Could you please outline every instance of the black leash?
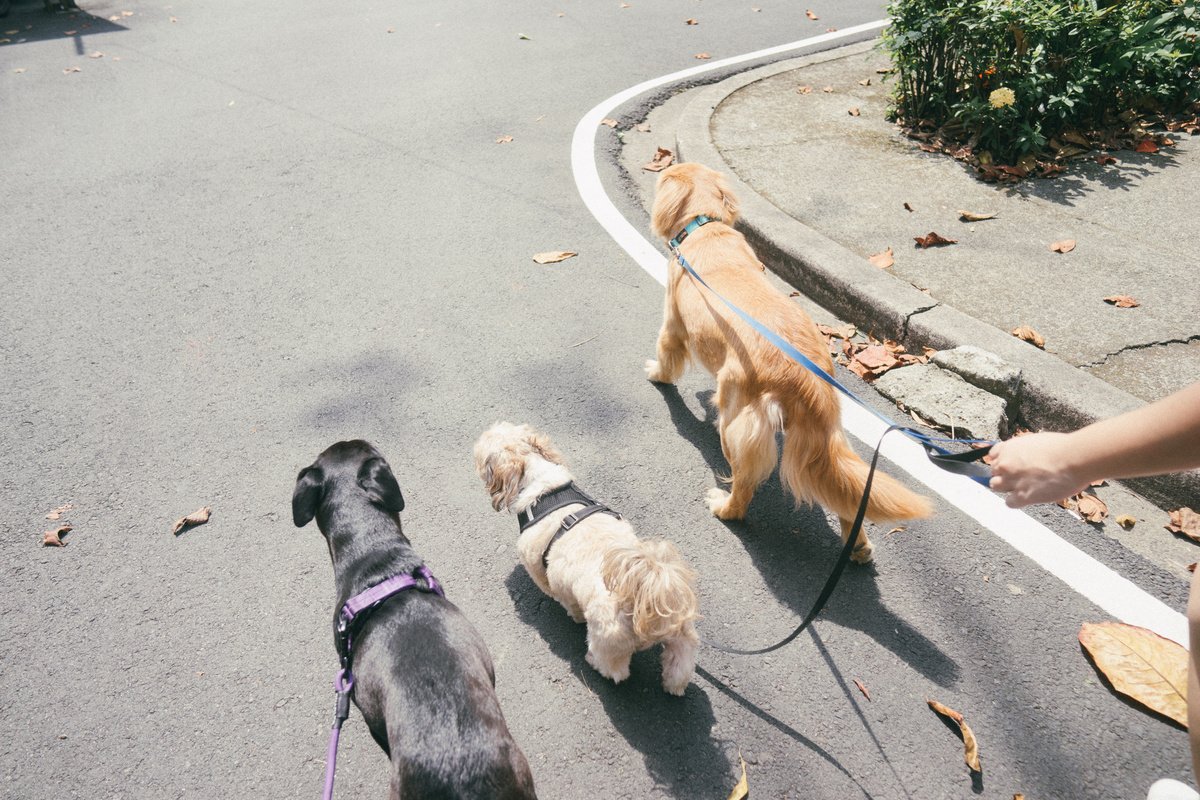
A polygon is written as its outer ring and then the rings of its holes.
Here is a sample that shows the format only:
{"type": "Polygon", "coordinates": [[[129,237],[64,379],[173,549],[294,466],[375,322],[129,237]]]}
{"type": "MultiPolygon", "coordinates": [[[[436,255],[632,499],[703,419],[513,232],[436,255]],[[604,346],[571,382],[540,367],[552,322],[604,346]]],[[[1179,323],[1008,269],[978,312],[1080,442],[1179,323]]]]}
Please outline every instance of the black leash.
{"type": "MultiPolygon", "coordinates": [[[[914,431],[904,426],[893,424],[885,431],[875,449],[859,506],[850,532],[832,571],[811,610],[800,625],[788,636],[774,645],[756,650],[743,650],[726,647],[700,637],[701,642],[722,652],[739,655],[759,655],[768,653],[786,646],[808,627],[822,610],[834,591],[846,567],[855,548],[869,502],[870,492],[883,440],[886,435],[895,430],[914,431]]],[[[959,454],[947,454],[940,449],[923,442],[931,461],[946,470],[971,477],[990,475],[990,469],[980,461],[990,451],[990,447],[967,451],[959,454]]]]}

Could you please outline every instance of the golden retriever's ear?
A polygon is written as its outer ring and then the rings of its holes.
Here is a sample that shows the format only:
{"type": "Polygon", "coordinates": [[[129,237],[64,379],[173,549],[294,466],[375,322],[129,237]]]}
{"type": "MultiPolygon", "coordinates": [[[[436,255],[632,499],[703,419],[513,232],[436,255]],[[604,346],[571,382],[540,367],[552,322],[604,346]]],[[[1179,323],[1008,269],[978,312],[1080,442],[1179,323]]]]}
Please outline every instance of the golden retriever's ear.
{"type": "Polygon", "coordinates": [[[721,216],[722,221],[731,226],[738,220],[741,205],[723,173],[716,173],[715,182],[720,194],[720,201],[725,211],[721,216]]]}
{"type": "Polygon", "coordinates": [[[651,229],[656,236],[668,240],[675,236],[683,226],[681,219],[684,205],[692,190],[691,182],[678,175],[679,171],[669,168],[661,173],[656,185],[655,196],[651,214],[651,229]]]}

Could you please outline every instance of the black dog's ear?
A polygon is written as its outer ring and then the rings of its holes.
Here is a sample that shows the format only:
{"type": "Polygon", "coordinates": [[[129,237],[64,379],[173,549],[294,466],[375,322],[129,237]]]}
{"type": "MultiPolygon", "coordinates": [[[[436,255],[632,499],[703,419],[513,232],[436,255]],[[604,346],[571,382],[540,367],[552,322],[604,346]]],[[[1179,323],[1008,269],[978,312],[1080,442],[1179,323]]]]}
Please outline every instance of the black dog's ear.
{"type": "Polygon", "coordinates": [[[324,475],[320,467],[311,466],[302,470],[298,475],[292,499],[293,522],[298,527],[303,527],[313,519],[324,494],[324,475]]]}
{"type": "Polygon", "coordinates": [[[383,458],[371,458],[364,462],[359,470],[358,479],[359,486],[366,492],[371,502],[390,512],[398,513],[404,509],[404,501],[401,491],[388,463],[383,458]]]}

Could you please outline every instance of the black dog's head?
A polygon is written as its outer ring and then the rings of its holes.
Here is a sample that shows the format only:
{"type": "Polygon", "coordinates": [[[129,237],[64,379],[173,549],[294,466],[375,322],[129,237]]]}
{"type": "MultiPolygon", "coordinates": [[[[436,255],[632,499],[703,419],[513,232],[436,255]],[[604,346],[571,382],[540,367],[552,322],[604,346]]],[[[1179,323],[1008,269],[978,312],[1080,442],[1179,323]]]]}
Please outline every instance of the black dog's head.
{"type": "Polygon", "coordinates": [[[399,486],[386,460],[374,446],[363,440],[341,441],[326,449],[313,464],[299,471],[292,499],[293,521],[298,528],[309,523],[325,504],[333,502],[343,506],[354,499],[346,493],[357,494],[358,498],[386,512],[397,513],[404,509],[404,501],[399,486]]]}

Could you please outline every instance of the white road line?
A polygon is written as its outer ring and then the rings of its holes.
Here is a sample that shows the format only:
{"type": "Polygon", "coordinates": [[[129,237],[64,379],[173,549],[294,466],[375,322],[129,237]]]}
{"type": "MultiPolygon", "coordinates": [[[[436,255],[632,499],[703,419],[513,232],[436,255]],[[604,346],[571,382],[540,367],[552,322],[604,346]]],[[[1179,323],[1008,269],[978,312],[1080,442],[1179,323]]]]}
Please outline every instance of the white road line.
{"type": "MultiPolygon", "coordinates": [[[[1020,511],[1006,507],[1002,499],[971,480],[945,472],[932,465],[921,446],[904,437],[889,438],[881,450],[885,456],[929,488],[1109,614],[1126,623],[1143,626],[1186,647],[1189,643],[1186,617],[1056,535],[1050,529],[1020,511]]],[[[856,35],[886,26],[886,19],[676,72],[640,83],[605,100],[586,114],[576,127],[572,141],[572,169],[581,198],[606,231],[662,286],[666,281],[666,257],[621,215],[603,188],[595,162],[595,137],[602,120],[620,105],[650,90],[724,67],[856,35]]],[[[861,407],[849,402],[843,403],[842,420],[847,432],[873,447],[885,428],[883,422],[861,407]]]]}

